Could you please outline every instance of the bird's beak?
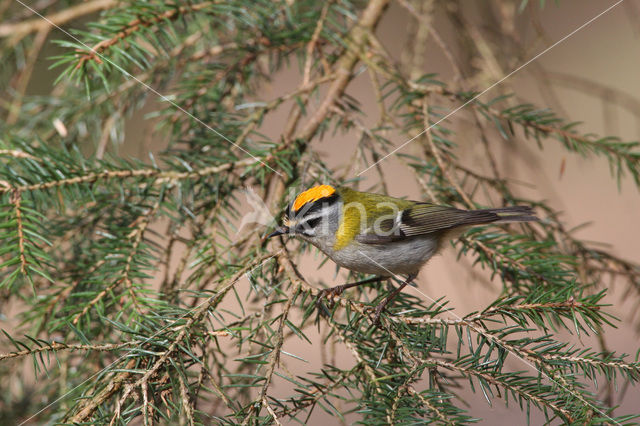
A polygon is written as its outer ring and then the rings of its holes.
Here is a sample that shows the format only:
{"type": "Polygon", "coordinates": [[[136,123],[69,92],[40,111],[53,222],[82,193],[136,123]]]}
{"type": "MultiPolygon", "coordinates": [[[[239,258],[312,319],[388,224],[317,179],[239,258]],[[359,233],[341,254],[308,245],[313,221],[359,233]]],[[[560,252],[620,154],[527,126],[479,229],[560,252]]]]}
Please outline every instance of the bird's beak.
{"type": "Polygon", "coordinates": [[[285,234],[289,232],[289,228],[287,227],[279,227],[277,228],[276,228],[274,232],[273,232],[267,236],[267,239],[280,235],[285,234]]]}

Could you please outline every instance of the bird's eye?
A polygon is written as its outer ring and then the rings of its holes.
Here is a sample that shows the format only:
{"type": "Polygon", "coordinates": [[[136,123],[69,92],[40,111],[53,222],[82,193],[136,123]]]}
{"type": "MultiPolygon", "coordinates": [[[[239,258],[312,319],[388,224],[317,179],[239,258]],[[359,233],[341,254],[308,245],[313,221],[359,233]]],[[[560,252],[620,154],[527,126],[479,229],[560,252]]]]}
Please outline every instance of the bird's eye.
{"type": "Polygon", "coordinates": [[[314,228],[320,223],[321,219],[320,217],[312,219],[311,219],[305,222],[304,224],[305,228],[309,229],[313,229],[314,228]]]}

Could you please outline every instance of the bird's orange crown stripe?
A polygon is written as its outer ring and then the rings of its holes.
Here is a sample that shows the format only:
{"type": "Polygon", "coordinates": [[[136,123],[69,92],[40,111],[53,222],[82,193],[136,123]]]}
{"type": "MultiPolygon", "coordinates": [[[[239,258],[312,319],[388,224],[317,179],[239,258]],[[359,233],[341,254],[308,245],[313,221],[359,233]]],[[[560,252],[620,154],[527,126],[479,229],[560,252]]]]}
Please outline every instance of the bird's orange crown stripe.
{"type": "Polygon", "coordinates": [[[329,185],[320,185],[311,188],[299,194],[296,198],[293,204],[293,209],[297,211],[309,202],[313,202],[323,198],[331,196],[335,193],[335,188],[329,185]]]}

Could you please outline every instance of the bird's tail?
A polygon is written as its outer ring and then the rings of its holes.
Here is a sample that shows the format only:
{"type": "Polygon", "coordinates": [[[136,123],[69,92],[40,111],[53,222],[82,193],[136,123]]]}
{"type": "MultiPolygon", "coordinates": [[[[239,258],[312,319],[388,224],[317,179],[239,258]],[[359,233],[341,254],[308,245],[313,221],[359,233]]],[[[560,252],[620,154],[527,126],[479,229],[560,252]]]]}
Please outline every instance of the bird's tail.
{"type": "Polygon", "coordinates": [[[512,207],[495,208],[472,211],[475,213],[488,213],[498,216],[491,222],[498,223],[522,222],[537,221],[540,219],[536,217],[531,207],[527,206],[510,206],[512,207]]]}

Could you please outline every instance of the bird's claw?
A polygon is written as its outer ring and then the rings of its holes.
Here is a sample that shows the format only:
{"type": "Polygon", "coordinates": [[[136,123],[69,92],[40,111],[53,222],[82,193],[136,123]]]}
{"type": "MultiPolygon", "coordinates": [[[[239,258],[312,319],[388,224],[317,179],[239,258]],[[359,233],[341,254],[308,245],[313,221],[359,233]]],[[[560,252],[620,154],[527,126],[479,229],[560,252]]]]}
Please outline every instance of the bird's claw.
{"type": "Polygon", "coordinates": [[[329,305],[329,308],[332,308],[335,304],[334,299],[342,294],[344,290],[343,286],[330,287],[332,288],[321,289],[318,293],[316,300],[316,303],[319,309],[322,308],[323,313],[329,317],[330,313],[322,303],[322,299],[326,299],[329,305]]]}
{"type": "Polygon", "coordinates": [[[332,299],[339,296],[343,293],[344,289],[343,286],[337,286],[329,288],[319,290],[318,296],[317,296],[319,300],[325,298],[329,299],[328,298],[330,297],[332,299]]]}
{"type": "Polygon", "coordinates": [[[381,324],[380,319],[381,315],[384,310],[386,306],[386,304],[385,303],[381,303],[377,305],[373,311],[372,323],[378,327],[381,328],[381,324]]]}

